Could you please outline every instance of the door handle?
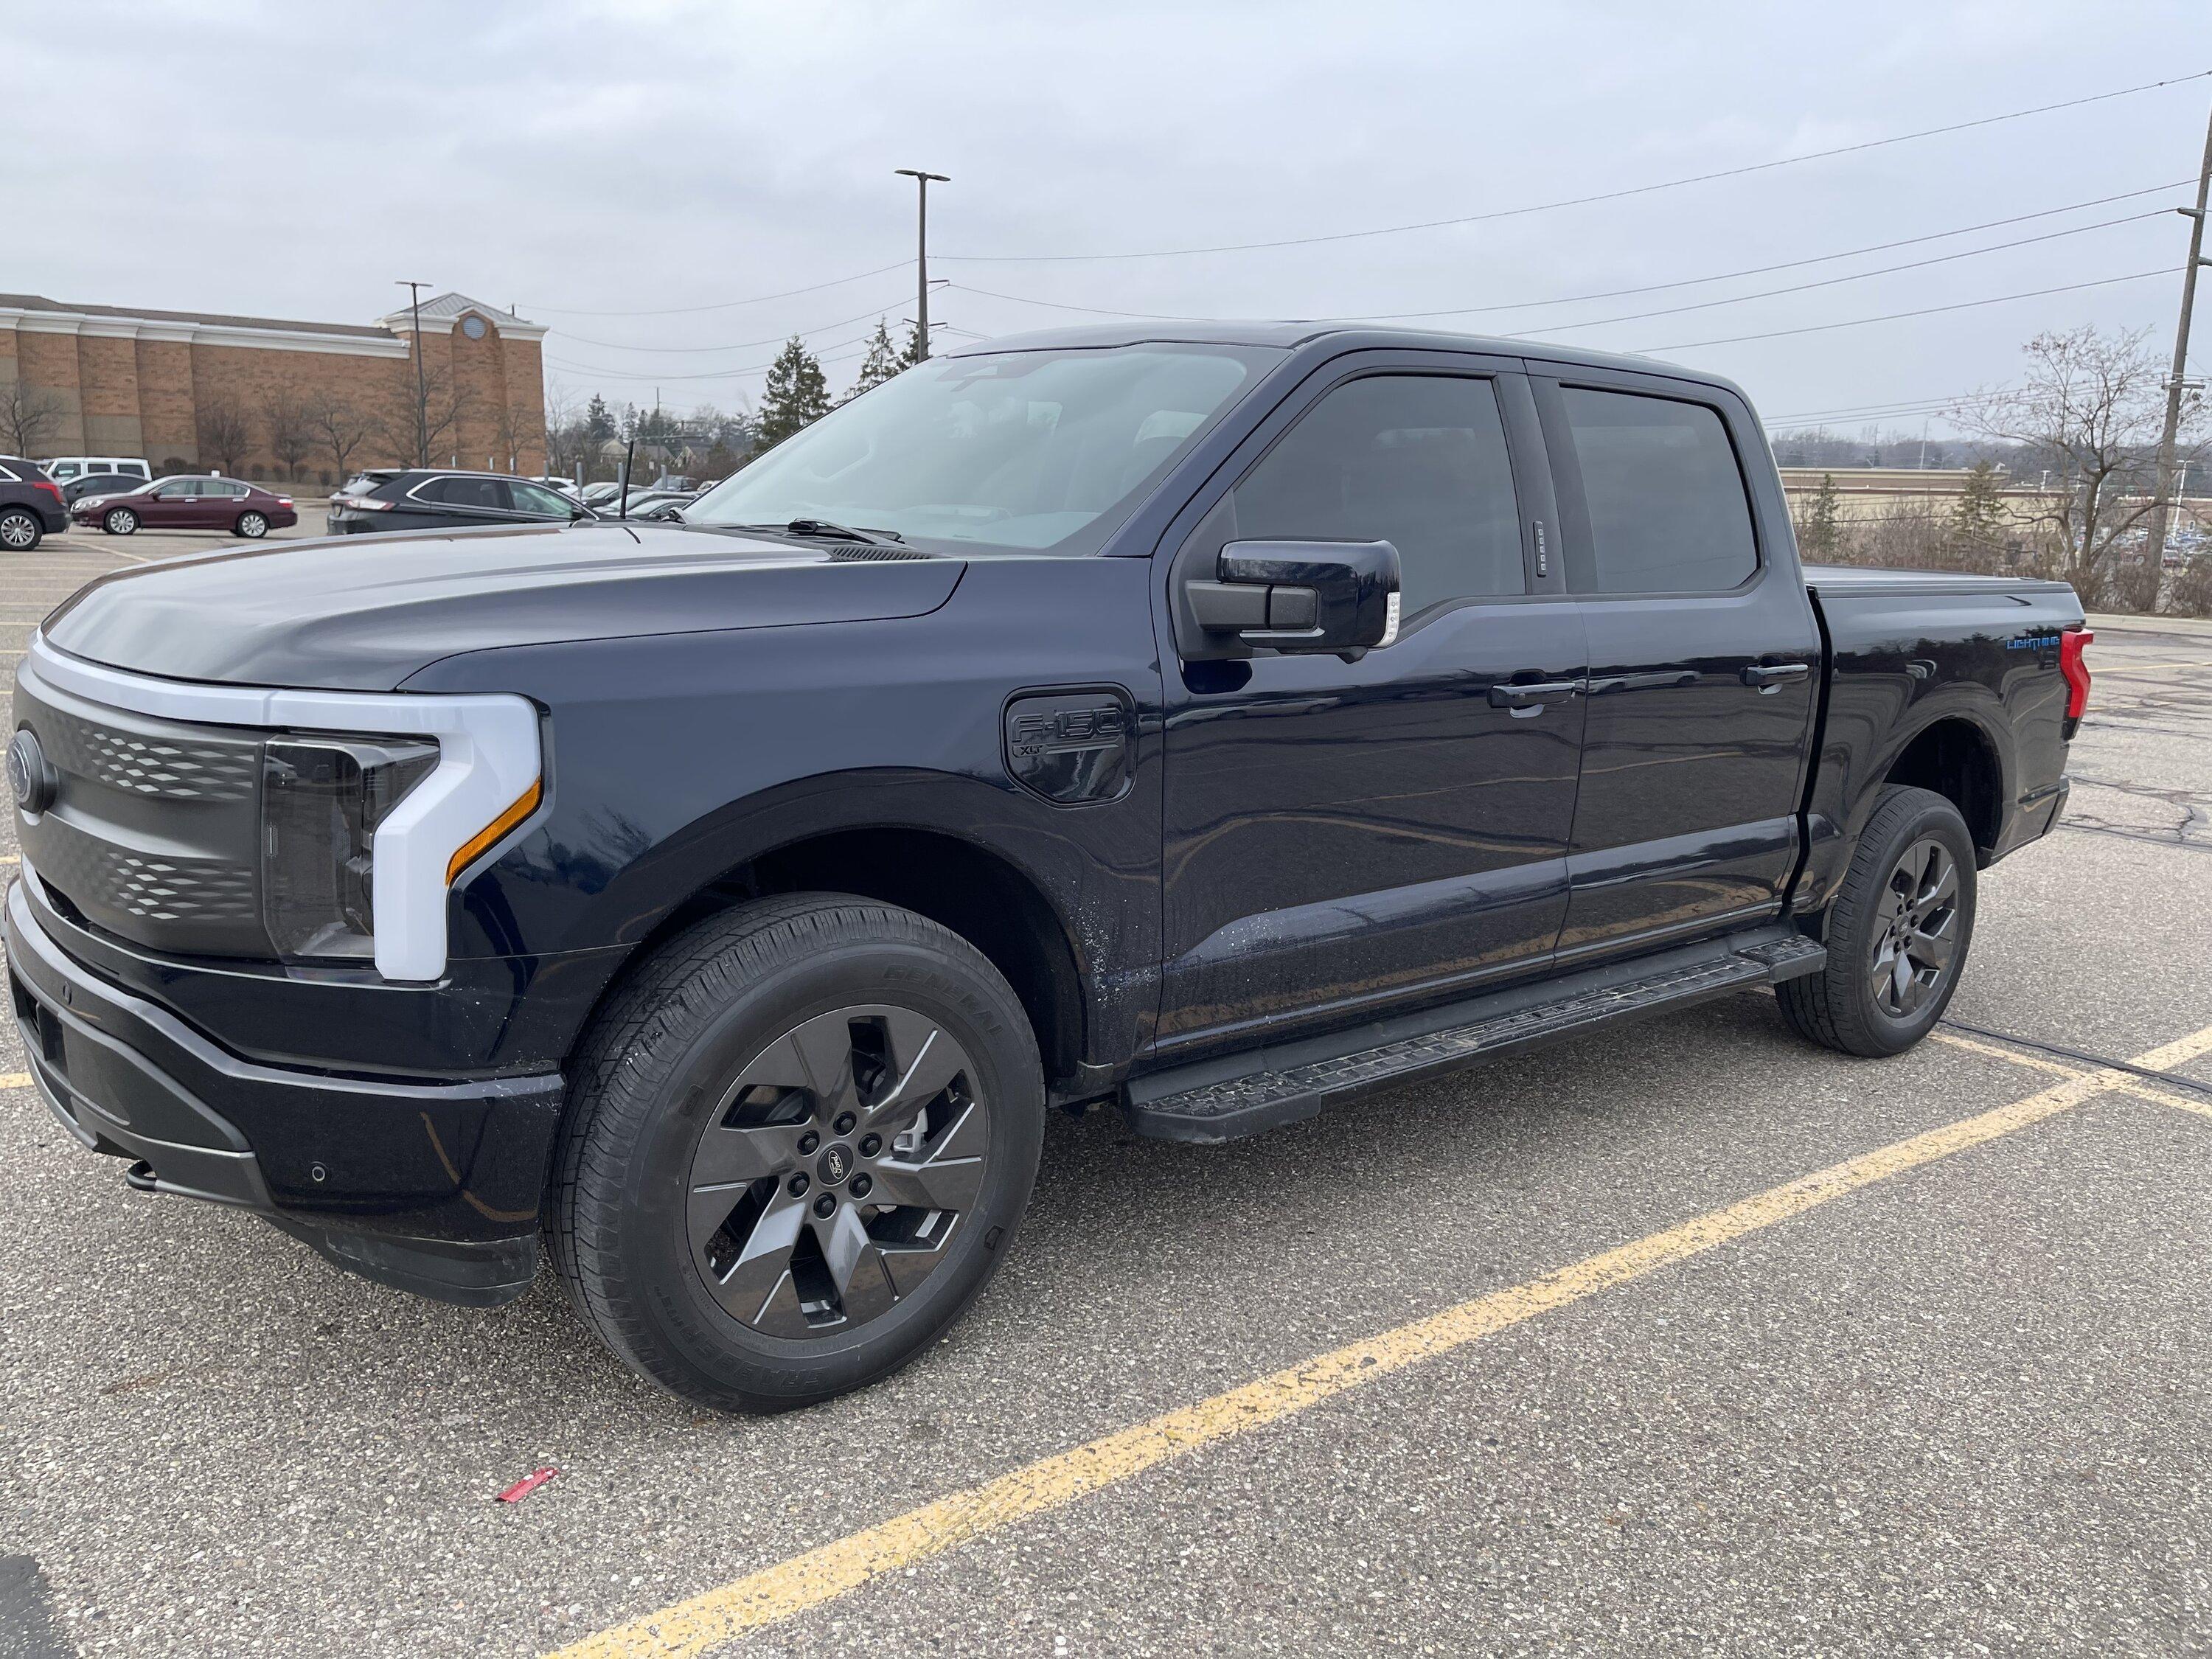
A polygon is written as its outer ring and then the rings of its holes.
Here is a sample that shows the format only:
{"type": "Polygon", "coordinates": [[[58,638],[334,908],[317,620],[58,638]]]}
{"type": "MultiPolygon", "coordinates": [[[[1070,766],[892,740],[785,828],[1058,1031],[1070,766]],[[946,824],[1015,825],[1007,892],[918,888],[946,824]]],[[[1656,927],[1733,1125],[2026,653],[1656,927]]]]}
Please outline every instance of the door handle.
{"type": "Polygon", "coordinates": [[[1577,680],[1524,684],[1493,684],[1489,690],[1489,700],[1492,707],[1516,711],[1536,711],[1544,704],[1565,700],[1577,694],[1582,687],[1577,680]]]}
{"type": "Polygon", "coordinates": [[[1811,665],[1804,663],[1746,666],[1740,675],[1743,683],[1764,692],[1778,689],[1782,684],[1808,678],[1811,672],[1811,665]]]}

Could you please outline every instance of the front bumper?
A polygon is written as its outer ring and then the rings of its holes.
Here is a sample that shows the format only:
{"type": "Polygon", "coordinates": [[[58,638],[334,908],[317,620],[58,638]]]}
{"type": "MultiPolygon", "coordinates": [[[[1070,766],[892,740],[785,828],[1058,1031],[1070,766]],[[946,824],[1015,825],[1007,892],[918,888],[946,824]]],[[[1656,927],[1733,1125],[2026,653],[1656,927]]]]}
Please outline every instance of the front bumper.
{"type": "Polygon", "coordinates": [[[252,1209],[354,1273],[440,1300],[488,1307],[520,1297],[535,1273],[538,1212],[560,1117],[562,1083],[557,1073],[453,1083],[368,1080],[246,1062],[228,1053],[164,1009],[109,984],[67,956],[40,925],[20,879],[7,893],[5,930],[11,1005],[35,1084],[60,1123],[87,1150],[133,1160],[132,1185],[252,1209]]]}

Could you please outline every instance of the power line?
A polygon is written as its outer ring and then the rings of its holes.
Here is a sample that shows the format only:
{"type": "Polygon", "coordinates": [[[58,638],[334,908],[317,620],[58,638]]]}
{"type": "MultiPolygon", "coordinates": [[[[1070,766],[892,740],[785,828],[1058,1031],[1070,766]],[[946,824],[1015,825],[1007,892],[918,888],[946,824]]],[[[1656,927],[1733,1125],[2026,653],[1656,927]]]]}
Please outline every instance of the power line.
{"type": "Polygon", "coordinates": [[[2166,217],[2165,209],[2149,212],[1880,268],[1753,293],[1635,313],[1555,325],[1521,331],[1506,337],[1540,336],[1706,309],[1811,290],[2045,242],[2086,232],[2166,217]]]}
{"type": "Polygon", "coordinates": [[[654,346],[634,345],[590,339],[562,331],[566,339],[589,346],[656,354],[696,355],[726,350],[749,349],[781,342],[790,337],[843,327],[873,316],[884,316],[896,306],[896,301],[873,307],[855,316],[806,329],[787,331],[763,339],[713,346],[654,346]]]}
{"type": "Polygon", "coordinates": [[[2040,289],[1860,319],[1709,340],[1636,348],[1632,355],[1648,355],[1788,337],[1974,308],[2019,300],[2083,290],[2176,273],[2179,266],[2040,289]]]}
{"type": "Polygon", "coordinates": [[[1826,408],[1804,411],[1791,411],[1765,417],[1770,424],[1775,422],[1820,418],[1846,418],[1923,407],[1942,408],[2014,395],[2010,388],[1994,390],[1978,389],[1974,392],[1896,398],[1877,403],[1826,408]]]}
{"type": "MultiPolygon", "coordinates": [[[[670,374],[649,368],[634,371],[580,363],[549,356],[545,361],[574,372],[599,375],[603,377],[651,382],[689,381],[732,379],[765,371],[774,366],[774,360],[762,363],[702,373],[670,374]]],[[[837,361],[836,355],[848,347],[865,347],[871,336],[861,336],[851,340],[835,343],[815,354],[817,362],[837,361]]]]}
{"type": "Polygon", "coordinates": [[[966,256],[939,254],[939,260],[965,263],[1064,263],[1183,257],[1316,245],[1500,220],[1622,199],[1832,158],[2091,105],[2192,82],[2212,75],[2209,70],[2116,90],[1778,159],[1609,191],[1441,219],[1350,231],[1248,242],[1119,252],[966,256]]]}
{"type": "Polygon", "coordinates": [[[881,267],[778,293],[700,306],[645,310],[587,310],[532,304],[528,307],[532,311],[561,314],[606,317],[660,316],[690,314],[739,307],[811,293],[905,268],[905,261],[902,260],[881,267]]]}

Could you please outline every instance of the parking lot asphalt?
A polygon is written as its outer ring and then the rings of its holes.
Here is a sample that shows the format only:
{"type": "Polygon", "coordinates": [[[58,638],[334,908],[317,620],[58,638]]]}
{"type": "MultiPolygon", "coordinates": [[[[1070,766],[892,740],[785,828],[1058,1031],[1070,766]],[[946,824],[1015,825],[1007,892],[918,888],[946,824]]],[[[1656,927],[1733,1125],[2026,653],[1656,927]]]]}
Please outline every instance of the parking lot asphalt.
{"type": "MultiPolygon", "coordinates": [[[[2212,975],[2204,963],[2212,867],[2212,627],[2100,618],[2092,711],[2074,750],[2075,796],[2060,830],[1989,872],[1954,1028],[1895,1061],[1854,1061],[1796,1043],[1762,994],[1393,1093],[1252,1141],[1204,1151],[1133,1140],[1110,1113],[1053,1120],[1032,1215],[994,1286],[939,1347],[887,1383],[815,1410],[763,1420],[714,1419],[658,1394],[606,1358],[550,1285],[489,1314],[435,1306],[349,1279],[251,1217],[132,1193],[52,1125],[1,1038],[0,1358],[0,1654],[143,1654],[1682,1652],[2181,1653],[2212,1648],[2212,975]],[[542,1466],[561,1474],[513,1506],[495,1494],[542,1466]],[[2174,1082],[2100,1067],[2131,1060],[2174,1082]]],[[[114,562],[96,538],[67,538],[6,568],[0,648],[16,654],[38,613],[114,562]]]]}

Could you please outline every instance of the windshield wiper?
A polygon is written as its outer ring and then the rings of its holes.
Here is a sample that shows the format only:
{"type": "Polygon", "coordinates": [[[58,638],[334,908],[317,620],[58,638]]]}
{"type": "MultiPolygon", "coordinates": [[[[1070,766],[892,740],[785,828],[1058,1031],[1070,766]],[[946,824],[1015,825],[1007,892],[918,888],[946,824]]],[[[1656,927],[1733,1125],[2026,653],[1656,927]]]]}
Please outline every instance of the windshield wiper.
{"type": "Polygon", "coordinates": [[[902,544],[903,537],[893,530],[859,529],[818,519],[799,518],[780,524],[740,525],[739,529],[767,532],[805,538],[822,538],[852,541],[870,544],[902,544]]]}

